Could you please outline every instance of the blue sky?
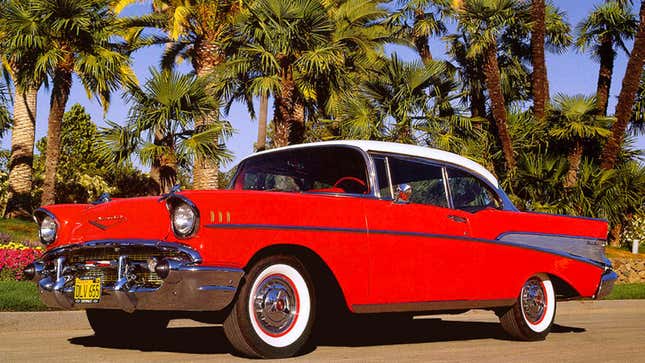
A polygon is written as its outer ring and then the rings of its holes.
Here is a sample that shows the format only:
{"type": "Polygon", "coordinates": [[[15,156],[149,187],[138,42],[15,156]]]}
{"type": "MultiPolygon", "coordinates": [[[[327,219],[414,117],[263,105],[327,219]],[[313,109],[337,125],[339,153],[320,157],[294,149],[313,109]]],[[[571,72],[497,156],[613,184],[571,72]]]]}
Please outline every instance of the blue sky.
{"type": "MultiPolygon", "coordinates": [[[[588,56],[572,49],[561,55],[547,54],[548,73],[552,95],[557,93],[574,94],[595,94],[598,70],[598,64],[588,56]]],[[[227,142],[228,147],[234,152],[235,160],[223,168],[227,170],[243,157],[253,152],[253,145],[257,137],[257,122],[249,117],[245,107],[235,104],[227,118],[237,131],[227,142]]],[[[99,127],[104,126],[106,119],[122,123],[127,118],[128,107],[116,93],[106,115],[96,100],[87,98],[86,94],[79,81],[75,79],[67,109],[75,103],[79,103],[85,107],[99,127]]],[[[603,3],[602,0],[590,1],[570,0],[552,1],[566,13],[569,23],[574,27],[592,10],[595,4],[603,3]]],[[[143,49],[135,53],[133,67],[141,83],[149,76],[149,67],[158,67],[161,51],[161,47],[143,49]]],[[[619,54],[616,61],[610,97],[609,112],[613,113],[625,70],[627,59],[626,54],[619,54]]],[[[49,106],[49,92],[42,88],[39,94],[37,116],[37,140],[46,135],[49,106]]],[[[444,58],[445,46],[439,39],[432,39],[430,44],[431,50],[436,58],[444,58]]],[[[402,59],[410,60],[419,59],[414,51],[400,47],[391,47],[389,51],[396,51],[402,59]]],[[[124,11],[124,15],[140,14],[145,13],[150,6],[146,4],[134,4],[124,11]]],[[[10,147],[10,133],[2,139],[1,147],[6,149],[10,147]]],[[[638,149],[645,149],[645,137],[640,137],[637,144],[638,149]]],[[[190,70],[189,64],[179,66],[182,71],[190,70]]]]}

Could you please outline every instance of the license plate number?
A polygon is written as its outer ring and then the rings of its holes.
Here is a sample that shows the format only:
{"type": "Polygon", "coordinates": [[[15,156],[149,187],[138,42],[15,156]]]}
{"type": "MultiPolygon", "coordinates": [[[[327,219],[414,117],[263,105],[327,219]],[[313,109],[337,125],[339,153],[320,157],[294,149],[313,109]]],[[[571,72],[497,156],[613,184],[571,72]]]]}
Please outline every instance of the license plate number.
{"type": "Polygon", "coordinates": [[[101,293],[101,278],[87,279],[82,279],[76,278],[75,281],[74,293],[74,297],[75,303],[97,303],[100,301],[101,293]]]}

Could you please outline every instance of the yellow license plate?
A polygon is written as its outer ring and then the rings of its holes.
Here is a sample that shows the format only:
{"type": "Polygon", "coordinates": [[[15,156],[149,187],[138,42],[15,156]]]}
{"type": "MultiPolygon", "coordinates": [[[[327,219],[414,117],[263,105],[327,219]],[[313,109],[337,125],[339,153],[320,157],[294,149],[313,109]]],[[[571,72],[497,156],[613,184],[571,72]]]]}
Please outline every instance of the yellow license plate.
{"type": "Polygon", "coordinates": [[[97,303],[100,301],[101,293],[101,278],[87,279],[83,279],[75,278],[74,297],[75,303],[97,303]]]}

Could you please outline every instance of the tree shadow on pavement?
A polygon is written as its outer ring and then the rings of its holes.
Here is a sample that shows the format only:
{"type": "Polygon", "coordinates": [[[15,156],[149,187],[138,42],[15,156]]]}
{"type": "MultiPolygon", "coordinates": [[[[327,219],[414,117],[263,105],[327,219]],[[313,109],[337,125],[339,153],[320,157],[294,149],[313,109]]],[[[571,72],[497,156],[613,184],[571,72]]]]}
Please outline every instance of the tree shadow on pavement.
{"type": "MultiPolygon", "coordinates": [[[[315,350],[315,346],[362,347],[384,345],[425,343],[486,339],[511,340],[497,322],[483,322],[444,320],[437,318],[423,318],[400,322],[367,323],[351,326],[345,324],[339,325],[337,330],[332,327],[316,330],[313,345],[302,354],[306,354],[315,350]]],[[[140,339],[126,340],[115,337],[109,339],[93,336],[95,335],[69,338],[71,344],[93,347],[184,353],[195,354],[234,354],[232,348],[226,339],[221,326],[202,326],[198,327],[185,327],[169,328],[161,334],[153,337],[146,335],[145,327],[141,327],[140,339]]],[[[584,328],[570,327],[553,324],[552,333],[578,333],[586,331],[584,328]]]]}

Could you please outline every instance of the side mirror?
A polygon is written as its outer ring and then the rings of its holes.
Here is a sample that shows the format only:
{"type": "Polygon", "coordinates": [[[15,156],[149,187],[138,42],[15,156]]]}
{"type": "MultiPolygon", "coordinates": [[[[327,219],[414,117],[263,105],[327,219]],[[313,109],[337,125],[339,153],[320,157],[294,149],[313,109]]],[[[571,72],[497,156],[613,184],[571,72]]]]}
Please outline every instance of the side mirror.
{"type": "Polygon", "coordinates": [[[398,184],[395,191],[394,202],[397,203],[406,204],[410,202],[410,198],[412,193],[412,187],[408,184],[403,183],[405,184],[398,184]]]}

